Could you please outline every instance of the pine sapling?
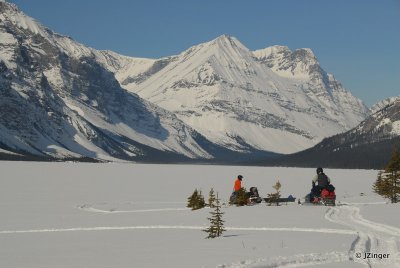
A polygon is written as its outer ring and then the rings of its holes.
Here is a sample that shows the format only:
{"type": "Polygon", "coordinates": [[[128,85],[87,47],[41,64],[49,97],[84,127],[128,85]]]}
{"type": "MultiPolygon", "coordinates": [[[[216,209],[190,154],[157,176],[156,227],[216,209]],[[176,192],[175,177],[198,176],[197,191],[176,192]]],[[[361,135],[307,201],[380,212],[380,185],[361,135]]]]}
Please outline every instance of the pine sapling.
{"type": "Polygon", "coordinates": [[[208,204],[210,208],[214,208],[215,207],[215,203],[216,199],[215,193],[212,187],[209,193],[208,204]]]}
{"type": "Polygon", "coordinates": [[[206,203],[203,195],[202,194],[201,190],[200,190],[198,195],[196,205],[194,209],[200,209],[205,207],[206,205],[206,203]]]}
{"type": "Polygon", "coordinates": [[[267,194],[268,202],[270,206],[272,203],[276,203],[276,205],[279,205],[279,203],[278,201],[281,195],[280,194],[281,182],[280,184],[279,179],[274,186],[272,186],[276,191],[275,193],[271,193],[267,194]]]}
{"type": "Polygon", "coordinates": [[[198,199],[198,196],[199,194],[197,189],[195,189],[191,196],[188,197],[188,201],[187,206],[188,208],[192,208],[193,211],[194,207],[196,207],[196,203],[198,199]]]}
{"type": "Polygon", "coordinates": [[[221,210],[221,206],[220,201],[218,197],[218,193],[217,192],[216,197],[214,209],[213,211],[210,211],[211,217],[207,218],[210,222],[210,226],[202,231],[208,233],[208,236],[205,238],[215,238],[221,236],[224,231],[225,231],[224,226],[224,220],[222,219],[222,215],[224,214],[221,210]]]}

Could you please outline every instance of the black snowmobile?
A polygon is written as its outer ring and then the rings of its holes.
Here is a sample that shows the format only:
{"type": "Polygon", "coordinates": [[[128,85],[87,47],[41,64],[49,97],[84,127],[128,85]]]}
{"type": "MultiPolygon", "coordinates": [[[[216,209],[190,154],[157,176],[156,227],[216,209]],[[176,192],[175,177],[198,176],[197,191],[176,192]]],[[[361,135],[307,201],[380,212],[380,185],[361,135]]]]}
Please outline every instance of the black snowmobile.
{"type": "MultiPolygon", "coordinates": [[[[250,187],[250,191],[245,194],[246,195],[247,205],[251,205],[255,204],[263,202],[262,201],[262,199],[259,195],[257,187],[250,187]]],[[[238,194],[238,192],[233,192],[230,197],[230,204],[237,204],[238,194]]]]}
{"type": "Polygon", "coordinates": [[[259,196],[258,189],[255,187],[250,187],[250,191],[246,194],[250,197],[248,197],[249,203],[253,204],[257,203],[261,203],[262,202],[262,198],[259,196]]]}

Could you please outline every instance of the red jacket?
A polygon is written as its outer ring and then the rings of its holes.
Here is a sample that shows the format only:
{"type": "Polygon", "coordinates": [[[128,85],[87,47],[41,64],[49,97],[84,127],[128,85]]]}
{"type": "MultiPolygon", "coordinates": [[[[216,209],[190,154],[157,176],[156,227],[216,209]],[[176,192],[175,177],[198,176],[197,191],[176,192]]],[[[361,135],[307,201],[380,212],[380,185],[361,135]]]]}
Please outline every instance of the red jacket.
{"type": "Polygon", "coordinates": [[[234,191],[237,191],[241,189],[241,180],[237,179],[236,178],[234,185],[234,191]]]}

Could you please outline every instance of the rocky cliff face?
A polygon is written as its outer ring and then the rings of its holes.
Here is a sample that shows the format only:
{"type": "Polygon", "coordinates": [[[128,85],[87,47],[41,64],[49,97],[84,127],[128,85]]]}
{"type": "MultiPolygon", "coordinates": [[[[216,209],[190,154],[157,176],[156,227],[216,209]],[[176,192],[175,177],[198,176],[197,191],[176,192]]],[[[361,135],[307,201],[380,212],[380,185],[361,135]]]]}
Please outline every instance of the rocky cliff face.
{"type": "Polygon", "coordinates": [[[0,142],[9,149],[33,154],[58,158],[87,157],[110,160],[117,159],[136,159],[146,156],[149,152],[181,155],[190,158],[207,158],[212,157],[194,140],[201,136],[169,112],[156,106],[121,88],[113,73],[104,67],[105,58],[103,53],[86,47],[65,36],[58,35],[20,12],[15,5],[4,2],[0,2],[0,142]]]}

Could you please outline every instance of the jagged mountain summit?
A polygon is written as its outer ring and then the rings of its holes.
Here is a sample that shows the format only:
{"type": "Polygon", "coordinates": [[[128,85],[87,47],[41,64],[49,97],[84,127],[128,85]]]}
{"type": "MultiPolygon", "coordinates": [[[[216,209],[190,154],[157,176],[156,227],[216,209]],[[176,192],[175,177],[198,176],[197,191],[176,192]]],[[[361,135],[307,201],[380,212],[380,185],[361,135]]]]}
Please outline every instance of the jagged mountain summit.
{"type": "Polygon", "coordinates": [[[161,156],[166,159],[180,156],[187,158],[213,158],[207,151],[208,141],[169,112],[124,90],[115,78],[114,74],[102,66],[107,60],[101,52],[86,47],[65,36],[57,34],[24,14],[13,4],[1,0],[0,8],[0,145],[5,149],[39,156],[57,158],[78,158],[85,157],[105,160],[126,159],[131,160],[149,157],[157,162],[161,156]]]}
{"type": "Polygon", "coordinates": [[[400,100],[400,96],[394,96],[396,97],[391,97],[383,100],[376,103],[370,108],[371,112],[371,114],[373,114],[381,110],[387,106],[388,106],[400,100]]]}
{"type": "Polygon", "coordinates": [[[356,125],[368,115],[368,109],[364,104],[341,86],[332,75],[326,73],[320,66],[316,58],[310,49],[302,49],[292,52],[286,47],[273,47],[252,52],[235,38],[227,35],[222,35],[214,40],[194,46],[178,55],[144,63],[150,66],[144,71],[130,73],[129,68],[115,69],[116,75],[122,86],[149,101],[176,114],[179,118],[215,143],[240,151],[245,151],[250,148],[283,153],[290,153],[310,147],[325,137],[348,130],[356,125]]]}
{"type": "Polygon", "coordinates": [[[85,46],[68,37],[55,33],[21,12],[15,5],[0,0],[0,147],[7,151],[57,158],[78,158],[85,157],[108,160],[123,159],[132,160],[145,159],[159,162],[186,159],[231,159],[268,152],[290,153],[312,146],[323,138],[349,129],[365,118],[369,110],[361,102],[342,87],[333,77],[322,70],[311,50],[307,49],[291,52],[287,48],[282,55],[279,49],[270,48],[254,52],[249,50],[234,37],[223,35],[211,41],[194,46],[178,55],[157,59],[130,58],[110,51],[99,51],[85,46]],[[290,69],[292,75],[283,72],[290,69]]]}
{"type": "Polygon", "coordinates": [[[394,137],[400,136],[400,97],[393,97],[378,103],[375,107],[377,107],[385,103],[381,109],[372,114],[357,127],[348,133],[365,136],[367,141],[371,143],[379,141],[386,139],[390,139],[394,137]]]}

